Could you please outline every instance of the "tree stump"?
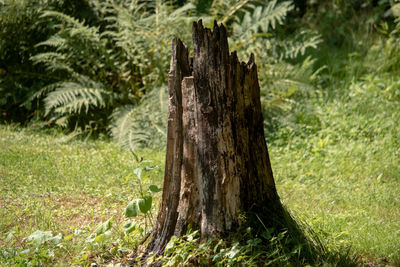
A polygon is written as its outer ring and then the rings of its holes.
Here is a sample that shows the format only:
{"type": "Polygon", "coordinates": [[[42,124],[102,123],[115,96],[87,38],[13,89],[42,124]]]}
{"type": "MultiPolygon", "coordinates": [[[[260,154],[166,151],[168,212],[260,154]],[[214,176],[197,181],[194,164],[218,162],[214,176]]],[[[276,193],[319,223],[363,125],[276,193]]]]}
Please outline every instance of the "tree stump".
{"type": "Polygon", "coordinates": [[[165,173],[161,205],[151,239],[145,251],[160,255],[173,235],[180,236],[186,233],[188,224],[193,229],[199,229],[202,239],[219,236],[224,233],[237,229],[240,224],[239,215],[243,213],[258,213],[266,222],[282,210],[276,190],[267,147],[264,136],[257,69],[253,54],[247,63],[240,63],[235,52],[229,53],[226,29],[223,25],[219,26],[215,22],[213,30],[204,28],[201,21],[193,23],[193,41],[194,49],[193,58],[189,58],[188,48],[176,37],[172,43],[172,57],[168,79],[169,101],[168,132],[165,173]]]}

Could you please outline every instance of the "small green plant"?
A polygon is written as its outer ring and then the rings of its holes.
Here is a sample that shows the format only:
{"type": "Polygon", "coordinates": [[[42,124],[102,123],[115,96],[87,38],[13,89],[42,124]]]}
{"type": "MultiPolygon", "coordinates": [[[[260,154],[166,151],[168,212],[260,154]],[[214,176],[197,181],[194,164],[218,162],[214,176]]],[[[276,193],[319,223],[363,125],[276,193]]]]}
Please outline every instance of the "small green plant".
{"type": "Polygon", "coordinates": [[[107,220],[107,221],[100,224],[98,226],[94,231],[94,232],[87,237],[86,242],[89,243],[100,243],[104,241],[105,239],[111,235],[111,230],[114,219],[112,218],[111,218],[107,220]]]}
{"type": "MultiPolygon", "coordinates": [[[[55,251],[63,247],[61,243],[63,239],[62,234],[53,235],[51,231],[45,231],[37,230],[26,238],[26,248],[22,249],[16,249],[12,247],[0,248],[0,264],[2,260],[20,266],[30,265],[34,266],[47,265],[53,263],[55,258],[55,251]]],[[[15,232],[11,231],[8,235],[6,241],[11,243],[15,232]]]]}
{"type": "MultiPolygon", "coordinates": [[[[152,184],[147,187],[147,191],[145,185],[148,179],[142,175],[143,171],[151,170],[155,167],[143,167],[140,165],[144,162],[143,158],[139,158],[132,150],[132,154],[133,154],[137,161],[137,166],[133,171],[135,176],[133,180],[134,187],[136,185],[138,189],[136,192],[136,198],[129,202],[125,210],[125,217],[130,218],[137,217],[141,215],[144,217],[144,224],[143,233],[146,234],[149,228],[147,227],[149,226],[153,227],[153,220],[154,220],[152,212],[153,194],[162,191],[157,185],[152,184]]],[[[136,227],[136,223],[132,221],[128,221],[124,226],[124,230],[128,233],[133,231],[136,227]]]]}

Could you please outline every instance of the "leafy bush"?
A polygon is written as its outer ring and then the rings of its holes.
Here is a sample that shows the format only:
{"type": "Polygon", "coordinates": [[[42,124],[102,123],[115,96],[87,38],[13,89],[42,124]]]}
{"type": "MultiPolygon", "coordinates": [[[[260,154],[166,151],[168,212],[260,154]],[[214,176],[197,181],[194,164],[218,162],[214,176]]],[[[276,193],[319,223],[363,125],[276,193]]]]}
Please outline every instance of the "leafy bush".
{"type": "Polygon", "coordinates": [[[46,20],[40,17],[41,13],[44,9],[53,10],[57,10],[72,15],[84,18],[88,21],[93,21],[94,19],[90,9],[87,5],[85,1],[43,0],[4,0],[0,2],[0,92],[1,96],[0,101],[0,120],[14,120],[23,122],[34,117],[40,107],[38,101],[30,101],[31,96],[40,88],[50,81],[54,81],[59,79],[52,74],[47,73],[42,66],[34,65],[30,59],[31,56],[44,51],[42,47],[34,46],[40,42],[46,40],[49,36],[55,32],[54,23],[50,20],[46,20]]]}
{"type": "Polygon", "coordinates": [[[383,36],[380,41],[371,47],[368,52],[368,57],[367,61],[365,65],[370,71],[383,72],[391,72],[398,73],[400,66],[400,4],[398,3],[391,6],[391,12],[395,18],[395,22],[393,30],[387,22],[382,22],[379,29],[383,36]],[[371,67],[371,61],[376,62],[371,67]]]}
{"type": "MultiPolygon", "coordinates": [[[[151,184],[146,191],[144,190],[145,186],[145,183],[148,178],[142,176],[142,172],[148,170],[152,170],[149,167],[145,168],[141,167],[141,163],[146,162],[141,158],[137,163],[137,168],[134,169],[135,178],[134,181],[134,185],[138,187],[138,197],[129,202],[125,210],[125,217],[129,218],[136,217],[143,214],[144,220],[144,228],[142,229],[144,234],[147,234],[148,230],[148,223],[152,228],[154,225],[154,220],[152,212],[153,205],[153,194],[162,191],[157,185],[151,184]]],[[[136,226],[136,222],[129,222],[123,226],[127,233],[133,231],[136,226]]]]}
{"type": "Polygon", "coordinates": [[[289,123],[293,119],[291,114],[298,103],[313,93],[318,76],[319,70],[314,70],[314,60],[309,56],[305,57],[307,50],[316,49],[322,41],[319,36],[313,32],[300,29],[290,34],[282,28],[285,20],[294,7],[291,1],[269,1],[263,5],[249,4],[243,6],[241,10],[237,10],[231,24],[232,35],[229,40],[231,44],[231,50],[237,50],[239,55],[243,59],[249,57],[251,53],[255,54],[261,91],[261,100],[267,136],[271,137],[279,126],[289,123]]]}
{"type": "Polygon", "coordinates": [[[20,107],[34,92],[39,87],[43,85],[43,76],[37,74],[43,70],[34,67],[29,61],[30,54],[39,52],[33,45],[47,38],[51,31],[50,25],[43,27],[39,22],[39,16],[42,9],[41,1],[37,0],[33,1],[24,0],[20,1],[7,0],[9,1],[0,2],[0,93],[2,96],[0,99],[0,118],[4,119],[9,117],[19,120],[24,120],[27,113],[35,110],[36,106],[32,107],[29,101],[21,108],[20,107]],[[19,112],[23,116],[17,116],[19,112]]]}
{"type": "Polygon", "coordinates": [[[116,136],[131,130],[124,116],[132,114],[132,110],[140,101],[144,95],[163,87],[166,81],[169,53],[168,44],[173,37],[183,31],[189,32],[187,26],[189,17],[185,15],[193,6],[187,5],[179,9],[173,10],[168,6],[157,1],[141,3],[133,0],[119,4],[112,1],[93,1],[92,3],[98,15],[107,23],[104,27],[89,26],[75,18],[59,12],[45,11],[41,17],[58,21],[55,27],[60,30],[49,39],[37,45],[48,47],[51,51],[38,54],[31,58],[35,63],[45,65],[49,73],[57,73],[61,80],[42,88],[35,96],[39,97],[43,95],[46,113],[50,121],[62,126],[90,132],[105,131],[112,119],[111,133],[116,136]]]}
{"type": "MultiPolygon", "coordinates": [[[[8,69],[0,67],[1,89],[7,90],[3,105],[13,103],[8,98],[15,97],[14,106],[24,104],[38,115],[44,115],[49,122],[67,129],[88,134],[109,131],[118,144],[132,148],[138,145],[161,146],[165,143],[166,129],[167,98],[166,87],[170,53],[170,43],[173,37],[180,37],[185,43],[190,44],[191,34],[191,23],[195,14],[203,15],[206,25],[211,24],[214,19],[226,24],[231,37],[230,41],[232,50],[237,50],[241,58],[247,58],[252,53],[256,54],[259,68],[259,75],[265,112],[269,119],[269,130],[278,120],[272,121],[274,112],[290,108],[294,102],[296,96],[309,92],[313,82],[313,61],[309,58],[302,64],[293,64],[300,58],[304,56],[308,48],[316,48],[321,39],[310,31],[298,31],[287,37],[284,29],[279,27],[293,7],[290,1],[270,1],[263,3],[256,1],[214,1],[208,4],[197,2],[187,4],[180,7],[174,6],[173,2],[132,0],[128,1],[106,1],[92,0],[87,2],[87,9],[90,14],[85,16],[67,8],[64,2],[51,2],[36,0],[36,8],[28,7],[28,1],[22,1],[23,5],[17,11],[31,19],[21,19],[28,27],[25,31],[34,32],[29,27],[36,27],[44,34],[31,34],[38,39],[30,40],[23,60],[30,69],[31,83],[24,83],[18,93],[12,91],[19,86],[9,84],[5,86],[6,82],[14,83],[19,80],[15,77],[8,80],[8,69]],[[44,112],[39,114],[43,104],[44,112]],[[51,34],[50,38],[42,40],[51,34]]],[[[9,51],[1,55],[12,55],[9,51]]],[[[16,2],[9,0],[17,8],[16,2]]]]}
{"type": "MultiPolygon", "coordinates": [[[[202,6],[204,13],[208,15],[204,19],[206,25],[211,26],[214,19],[225,24],[231,36],[229,40],[232,51],[237,50],[239,55],[242,59],[249,58],[251,53],[255,53],[259,71],[259,76],[262,94],[262,102],[267,120],[266,126],[272,131],[283,117],[273,119],[280,111],[290,109],[294,101],[294,97],[309,93],[317,74],[313,70],[313,60],[309,57],[301,64],[294,64],[289,61],[296,61],[300,56],[304,56],[308,48],[316,48],[320,42],[319,36],[309,31],[294,32],[294,36],[284,38],[284,34],[280,34],[277,30],[293,7],[290,1],[279,2],[274,0],[261,4],[257,1],[214,1],[208,6],[202,6]]],[[[124,146],[132,148],[134,144],[141,143],[152,146],[159,146],[164,144],[166,135],[167,94],[164,88],[147,95],[138,107],[131,109],[122,109],[114,113],[114,120],[124,122],[115,124],[112,128],[112,133],[117,142],[124,146]],[[117,128],[119,124],[126,126],[117,128]]],[[[186,28],[186,32],[180,31],[178,37],[185,41],[190,38],[190,30],[186,28]]],[[[169,58],[170,49],[164,49],[169,58]]],[[[196,9],[200,9],[199,3],[196,9]]],[[[163,70],[167,73],[167,69],[163,70]]]]}

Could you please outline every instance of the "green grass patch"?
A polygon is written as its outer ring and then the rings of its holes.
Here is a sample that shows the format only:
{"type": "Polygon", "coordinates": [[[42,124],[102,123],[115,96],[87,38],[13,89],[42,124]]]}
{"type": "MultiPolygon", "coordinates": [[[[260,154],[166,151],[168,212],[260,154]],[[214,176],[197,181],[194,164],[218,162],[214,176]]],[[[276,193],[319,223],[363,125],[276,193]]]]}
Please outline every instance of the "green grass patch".
{"type": "MultiPolygon", "coordinates": [[[[269,143],[270,155],[278,190],[282,200],[293,216],[311,232],[311,237],[320,240],[330,255],[357,257],[366,264],[385,264],[397,267],[400,263],[400,125],[400,79],[388,76],[366,76],[358,81],[351,81],[339,97],[327,97],[322,93],[308,100],[306,109],[299,109],[293,117],[296,123],[279,129],[269,143]]],[[[138,182],[137,164],[133,155],[120,149],[107,140],[67,141],[65,136],[55,133],[47,133],[11,126],[0,126],[0,265],[22,265],[30,263],[36,265],[80,265],[125,262],[150,227],[148,214],[129,219],[125,218],[127,204],[135,202],[150,185],[162,186],[164,151],[142,150],[136,153],[151,162],[142,162],[142,179],[138,182]]],[[[217,248],[216,260],[235,263],[242,262],[257,262],[258,254],[274,263],[286,263],[287,254],[280,249],[284,243],[285,237],[277,235],[274,240],[278,243],[270,247],[279,254],[279,261],[259,247],[259,237],[254,237],[236,246],[218,242],[211,242],[198,247],[196,234],[190,233],[182,240],[175,240],[177,251],[170,252],[170,261],[178,259],[184,254],[207,255],[217,248]]],[[[338,261],[326,258],[326,265],[341,265],[338,261]]],[[[158,208],[159,192],[153,202],[153,212],[158,208]]],[[[130,215],[140,206],[133,206],[130,215]]]]}
{"type": "Polygon", "coordinates": [[[397,267],[400,263],[400,101],[400,79],[392,77],[366,76],[360,81],[352,81],[341,96],[326,102],[325,98],[313,99],[315,124],[299,124],[304,130],[285,129],[285,138],[279,138],[269,147],[279,193],[283,201],[296,217],[310,225],[329,248],[351,247],[352,251],[362,256],[366,262],[373,260],[385,264],[389,262],[397,267]]]}
{"type": "MultiPolygon", "coordinates": [[[[127,203],[137,196],[138,190],[134,180],[135,159],[131,153],[125,152],[108,141],[75,141],[65,142],[65,137],[57,134],[45,134],[9,126],[0,126],[0,218],[0,251],[0,264],[17,264],[29,262],[48,264],[70,265],[74,263],[100,262],[104,259],[97,259],[98,253],[103,258],[112,249],[119,250],[121,255],[127,255],[135,246],[141,237],[140,233],[125,235],[122,226],[126,221],[124,211],[127,203]],[[98,224],[106,221],[113,217],[112,236],[100,242],[87,242],[88,237],[96,228],[98,224]],[[51,231],[54,236],[61,233],[63,240],[55,245],[47,242],[38,246],[30,243],[27,237],[37,231],[51,231]]],[[[157,151],[144,150],[136,152],[146,159],[152,159],[144,166],[156,166],[156,168],[143,174],[143,185],[160,184],[162,179],[164,154],[157,151]]],[[[119,254],[115,251],[113,257],[119,254]]]]}

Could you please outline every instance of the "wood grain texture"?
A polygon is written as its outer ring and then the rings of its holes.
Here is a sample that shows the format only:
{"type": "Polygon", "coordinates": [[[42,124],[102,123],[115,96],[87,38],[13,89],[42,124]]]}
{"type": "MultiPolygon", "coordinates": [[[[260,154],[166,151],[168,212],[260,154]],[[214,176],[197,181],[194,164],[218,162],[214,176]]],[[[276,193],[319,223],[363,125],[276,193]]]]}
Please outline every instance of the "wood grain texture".
{"type": "Polygon", "coordinates": [[[235,51],[230,55],[225,27],[215,24],[212,31],[204,27],[200,21],[193,23],[193,66],[189,62],[187,47],[178,39],[174,39],[172,45],[172,56],[169,77],[169,98],[168,134],[165,173],[162,200],[156,225],[146,251],[161,254],[172,235],[180,236],[186,233],[189,223],[193,229],[200,229],[202,238],[217,237],[226,232],[234,230],[240,225],[239,217],[241,213],[261,211],[270,206],[272,212],[281,205],[276,190],[264,135],[257,70],[253,54],[247,63],[239,62],[235,51]]]}

